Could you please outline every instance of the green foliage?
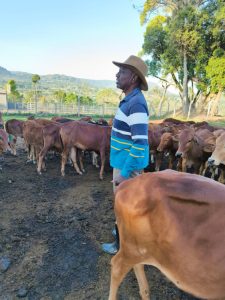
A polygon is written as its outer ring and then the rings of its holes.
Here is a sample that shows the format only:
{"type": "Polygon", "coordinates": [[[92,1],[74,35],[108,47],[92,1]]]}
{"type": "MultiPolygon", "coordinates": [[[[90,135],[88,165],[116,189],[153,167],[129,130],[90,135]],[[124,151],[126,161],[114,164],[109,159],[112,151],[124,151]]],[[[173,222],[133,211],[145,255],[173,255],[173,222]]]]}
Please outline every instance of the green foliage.
{"type": "Polygon", "coordinates": [[[207,76],[210,80],[213,92],[217,92],[221,90],[225,90],[225,56],[221,56],[223,57],[212,57],[210,58],[207,66],[206,67],[206,74],[207,76]]]}
{"type": "Polygon", "coordinates": [[[32,83],[36,84],[39,80],[40,81],[41,78],[40,77],[38,74],[34,74],[33,76],[32,74],[32,83]]]}
{"type": "Polygon", "coordinates": [[[61,103],[64,102],[65,102],[66,98],[66,93],[62,90],[58,90],[53,93],[55,94],[53,94],[56,101],[61,103]]]}
{"type": "Polygon", "coordinates": [[[66,94],[64,102],[68,104],[76,104],[78,99],[78,96],[74,93],[71,92],[66,94]]]}
{"type": "Polygon", "coordinates": [[[119,100],[119,96],[118,95],[113,89],[107,88],[106,89],[102,89],[97,92],[96,97],[96,102],[99,104],[107,103],[118,104],[119,100]]]}
{"type": "Polygon", "coordinates": [[[192,90],[188,96],[188,102],[192,97],[196,102],[201,91],[204,94],[211,92],[217,92],[220,88],[224,89],[224,60],[222,56],[223,49],[225,49],[225,35],[224,28],[225,8],[223,0],[191,0],[187,1],[175,0],[146,0],[140,16],[142,25],[154,12],[155,16],[148,23],[144,37],[144,43],[142,47],[142,53],[150,56],[147,62],[149,69],[149,74],[160,77],[164,76],[171,75],[182,96],[183,90],[183,80],[185,73],[187,76],[187,81],[185,81],[186,87],[188,80],[196,83],[197,90],[195,98],[192,90]],[[184,56],[187,60],[187,69],[184,69],[184,56]]]}
{"type": "Polygon", "coordinates": [[[7,85],[8,101],[13,102],[20,102],[22,100],[23,96],[18,92],[17,87],[15,80],[10,79],[9,81],[8,79],[7,85]]]}

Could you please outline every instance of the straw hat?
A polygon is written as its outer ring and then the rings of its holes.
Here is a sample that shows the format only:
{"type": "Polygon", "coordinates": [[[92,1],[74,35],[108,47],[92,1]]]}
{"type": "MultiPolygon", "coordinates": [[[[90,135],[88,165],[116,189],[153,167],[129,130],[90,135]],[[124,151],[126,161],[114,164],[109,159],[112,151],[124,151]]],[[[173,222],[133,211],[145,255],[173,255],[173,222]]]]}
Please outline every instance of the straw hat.
{"type": "Polygon", "coordinates": [[[113,61],[113,65],[114,64],[119,67],[126,67],[134,71],[138,76],[141,80],[141,86],[140,86],[142,90],[147,91],[148,89],[148,84],[146,80],[145,76],[147,76],[148,68],[145,62],[140,58],[136,56],[132,55],[131,55],[122,63],[113,61]]]}

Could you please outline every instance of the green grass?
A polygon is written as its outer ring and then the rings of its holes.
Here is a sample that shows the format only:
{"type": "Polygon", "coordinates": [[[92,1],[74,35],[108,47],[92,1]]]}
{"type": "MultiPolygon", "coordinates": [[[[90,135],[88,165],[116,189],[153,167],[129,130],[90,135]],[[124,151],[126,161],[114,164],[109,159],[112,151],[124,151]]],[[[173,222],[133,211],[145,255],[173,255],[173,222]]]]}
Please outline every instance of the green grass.
{"type": "MultiPolygon", "coordinates": [[[[50,119],[54,116],[58,116],[60,115],[53,114],[43,113],[35,115],[33,114],[27,113],[23,114],[19,113],[3,113],[3,119],[5,122],[10,119],[25,120],[30,116],[33,115],[36,117],[34,118],[41,118],[50,119]]],[[[73,120],[78,120],[81,118],[87,116],[85,115],[81,115],[78,117],[77,115],[73,114],[65,114],[67,115],[63,115],[63,117],[68,118],[75,119],[73,120]]],[[[102,115],[91,115],[91,116],[94,120],[98,120],[98,119],[102,118],[102,115]]],[[[105,120],[109,120],[109,119],[114,116],[105,116],[104,118],[105,120]]]]}

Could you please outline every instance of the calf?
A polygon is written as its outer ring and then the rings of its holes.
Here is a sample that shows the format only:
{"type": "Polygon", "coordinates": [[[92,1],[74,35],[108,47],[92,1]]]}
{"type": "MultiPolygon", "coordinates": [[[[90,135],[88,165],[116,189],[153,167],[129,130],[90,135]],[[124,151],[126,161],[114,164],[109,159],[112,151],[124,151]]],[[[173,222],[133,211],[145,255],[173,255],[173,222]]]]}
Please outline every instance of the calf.
{"type": "Polygon", "coordinates": [[[0,110],[0,129],[4,129],[4,121],[2,116],[2,112],[0,110]]]}
{"type": "Polygon", "coordinates": [[[208,164],[211,166],[216,166],[220,168],[221,172],[220,177],[219,175],[218,181],[222,183],[225,183],[225,147],[224,149],[225,141],[225,132],[221,133],[223,134],[218,135],[217,139],[216,137],[216,142],[214,151],[213,151],[211,156],[208,159],[208,164]]]}
{"type": "MultiPolygon", "coordinates": [[[[43,130],[44,126],[37,123],[36,120],[27,120],[29,121],[25,121],[23,125],[23,133],[24,139],[28,149],[28,161],[32,159],[34,163],[34,159],[36,159],[38,163],[39,154],[41,150],[43,147],[43,130]]],[[[43,168],[45,168],[44,161],[43,163],[43,168]]]]}
{"type": "Polygon", "coordinates": [[[185,172],[187,171],[187,167],[194,167],[194,172],[197,174],[202,174],[203,171],[205,167],[205,163],[210,155],[210,152],[206,152],[204,151],[205,143],[208,137],[212,135],[212,134],[208,129],[198,130],[196,133],[195,130],[191,128],[189,128],[181,131],[178,135],[174,137],[174,140],[178,140],[179,144],[178,149],[175,156],[183,158],[182,159],[182,171],[185,172]]]}
{"type": "Polygon", "coordinates": [[[138,281],[141,297],[145,300],[150,299],[149,287],[144,272],[144,264],[155,266],[179,288],[197,297],[207,299],[225,299],[225,237],[224,233],[225,223],[225,188],[222,184],[201,176],[169,170],[159,172],[147,173],[126,181],[119,185],[115,198],[115,212],[120,238],[120,249],[111,261],[112,268],[109,300],[115,300],[118,288],[126,274],[133,268],[138,281]]]}
{"type": "MultiPolygon", "coordinates": [[[[168,132],[164,132],[161,137],[159,146],[157,147],[157,151],[160,152],[164,152],[167,156],[167,153],[169,157],[169,161],[168,168],[171,169],[173,168],[173,163],[174,163],[176,159],[175,154],[178,149],[178,142],[173,140],[173,133],[168,132]]],[[[182,159],[179,159],[178,161],[177,170],[179,170],[180,172],[182,159]]]]}
{"type": "Polygon", "coordinates": [[[62,160],[61,169],[61,173],[63,177],[65,174],[65,166],[69,153],[74,164],[75,168],[78,172],[79,168],[77,164],[76,157],[76,149],[86,150],[93,151],[100,153],[101,161],[100,175],[100,179],[103,179],[103,175],[106,155],[109,152],[111,127],[99,125],[91,124],[81,121],[77,121],[65,124],[60,130],[60,135],[62,140],[63,146],[62,160]]]}
{"type": "Polygon", "coordinates": [[[8,139],[8,135],[6,131],[4,129],[0,128],[0,155],[1,155],[5,152],[6,152],[10,151],[11,153],[10,145],[9,144],[8,139]]]}
{"type": "Polygon", "coordinates": [[[23,127],[24,121],[19,120],[15,119],[11,119],[7,121],[6,120],[5,127],[6,131],[9,135],[9,140],[11,145],[12,151],[13,149],[13,154],[16,155],[16,145],[17,139],[18,137],[23,138],[23,127]]]}

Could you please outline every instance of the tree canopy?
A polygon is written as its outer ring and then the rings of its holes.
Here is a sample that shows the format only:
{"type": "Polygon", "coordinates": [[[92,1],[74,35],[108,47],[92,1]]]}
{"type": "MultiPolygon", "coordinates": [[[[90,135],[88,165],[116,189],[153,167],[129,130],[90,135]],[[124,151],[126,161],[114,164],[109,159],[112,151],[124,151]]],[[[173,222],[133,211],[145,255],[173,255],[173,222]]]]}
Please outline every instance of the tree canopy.
{"type": "Polygon", "coordinates": [[[179,91],[183,106],[183,113],[187,114],[191,104],[194,111],[198,104],[198,100],[204,98],[201,106],[197,109],[202,110],[213,92],[217,100],[216,94],[225,90],[224,83],[225,79],[224,77],[225,67],[224,60],[225,40],[224,23],[225,15],[224,2],[221,0],[200,1],[194,0],[145,0],[140,16],[140,20],[142,24],[147,23],[141,54],[150,56],[147,60],[149,67],[149,74],[159,78],[165,80],[170,76],[179,91]]]}

